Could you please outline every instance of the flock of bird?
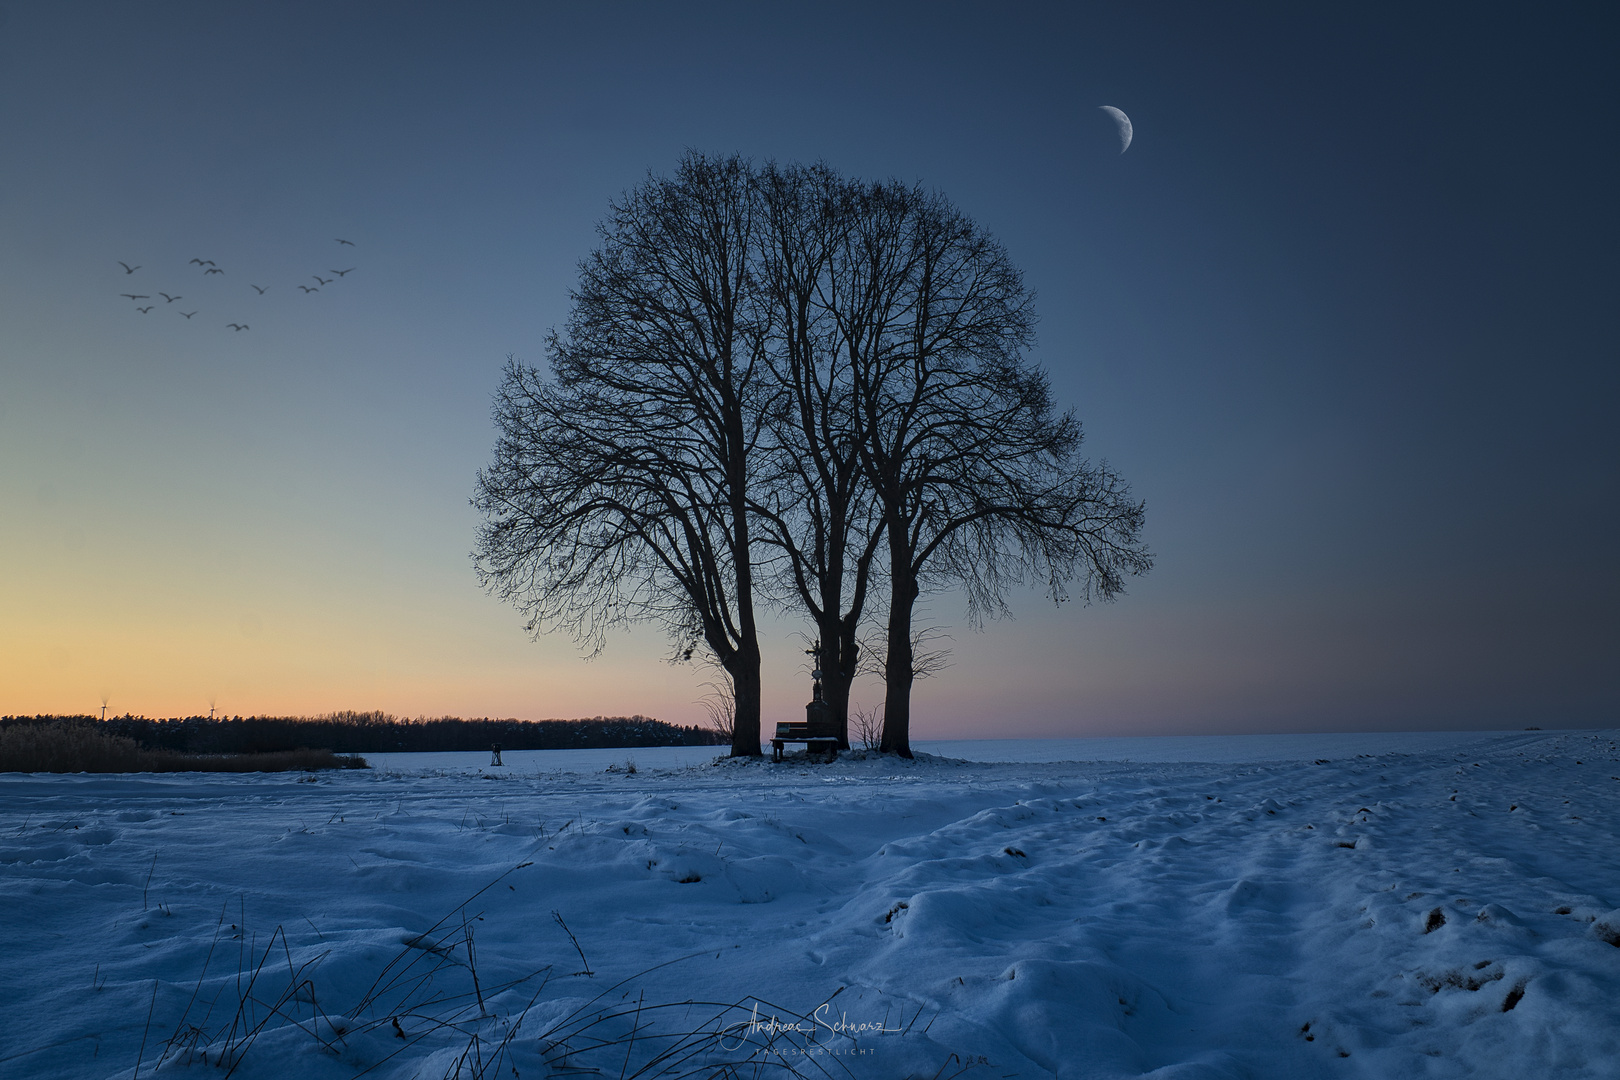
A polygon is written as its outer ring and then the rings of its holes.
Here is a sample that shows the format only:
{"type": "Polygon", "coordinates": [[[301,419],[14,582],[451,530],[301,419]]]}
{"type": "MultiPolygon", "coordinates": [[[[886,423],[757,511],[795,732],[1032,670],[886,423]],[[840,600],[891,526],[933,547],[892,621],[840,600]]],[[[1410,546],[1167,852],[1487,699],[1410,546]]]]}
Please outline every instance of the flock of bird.
{"type": "MultiPolygon", "coordinates": [[[[306,295],[314,293],[353,272],[356,266],[345,269],[328,271],[333,277],[325,278],[316,273],[310,276],[319,283],[313,287],[302,284],[295,285],[306,295]]],[[[187,263],[200,269],[204,278],[213,275],[224,275],[225,271],[212,260],[193,258],[187,263]]],[[[136,304],[135,310],[144,315],[148,314],[159,305],[153,304],[140,305],[140,301],[153,299],[152,295],[124,293],[120,297],[129,299],[136,304]]],[[[182,294],[172,295],[160,290],[155,294],[166,302],[164,307],[184,299],[182,294]]],[[[121,260],[116,261],[128,277],[143,269],[141,265],[131,265],[121,260]]],[[[250,330],[247,323],[229,322],[224,325],[236,332],[250,330]]],[[[260,297],[269,291],[269,287],[250,283],[260,297]]],[[[189,321],[200,311],[175,311],[189,321]]],[[[336,239],[337,244],[354,247],[353,241],[336,239]]]]}

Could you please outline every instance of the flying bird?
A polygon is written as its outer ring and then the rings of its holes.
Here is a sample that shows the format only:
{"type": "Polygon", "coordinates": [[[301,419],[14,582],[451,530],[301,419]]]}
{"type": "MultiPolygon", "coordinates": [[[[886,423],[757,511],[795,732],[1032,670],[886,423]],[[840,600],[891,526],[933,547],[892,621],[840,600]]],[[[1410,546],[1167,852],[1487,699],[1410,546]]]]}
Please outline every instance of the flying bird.
{"type": "Polygon", "coordinates": [[[335,241],[342,245],[355,246],[352,241],[348,241],[340,238],[335,241]]]}
{"type": "Polygon", "coordinates": [[[230,323],[225,325],[227,325],[235,331],[239,332],[250,328],[247,324],[242,324],[230,323]]]}
{"type": "Polygon", "coordinates": [[[138,266],[132,267],[122,261],[118,261],[119,265],[124,268],[126,274],[131,274],[142,267],[138,266]]]}
{"type": "Polygon", "coordinates": [[[152,309],[153,305],[149,305],[144,307],[138,307],[137,310],[143,314],[147,313],[152,309]]]}
{"type": "Polygon", "coordinates": [[[323,286],[330,283],[332,279],[323,279],[318,276],[320,275],[312,275],[319,284],[323,286]]]}
{"type": "Polygon", "coordinates": [[[136,294],[119,294],[123,297],[129,298],[133,300],[145,299],[149,299],[150,297],[146,295],[136,294]]]}
{"type": "Polygon", "coordinates": [[[306,293],[306,294],[319,291],[318,288],[300,285],[296,286],[306,293]]]}
{"type": "Polygon", "coordinates": [[[251,287],[255,288],[260,295],[262,295],[267,291],[267,287],[260,287],[256,285],[251,285],[251,287]]]}
{"type": "Polygon", "coordinates": [[[178,312],[189,320],[193,316],[198,313],[194,311],[195,312],[190,313],[178,312]]]}
{"type": "Polygon", "coordinates": [[[169,303],[175,302],[175,301],[184,297],[181,296],[171,296],[168,294],[161,291],[158,295],[163,297],[169,303]]]}
{"type": "Polygon", "coordinates": [[[211,274],[221,274],[224,272],[220,269],[216,268],[211,268],[205,271],[205,276],[211,274]]]}
{"type": "Polygon", "coordinates": [[[350,268],[346,270],[333,270],[329,272],[341,277],[357,268],[350,268]]]}

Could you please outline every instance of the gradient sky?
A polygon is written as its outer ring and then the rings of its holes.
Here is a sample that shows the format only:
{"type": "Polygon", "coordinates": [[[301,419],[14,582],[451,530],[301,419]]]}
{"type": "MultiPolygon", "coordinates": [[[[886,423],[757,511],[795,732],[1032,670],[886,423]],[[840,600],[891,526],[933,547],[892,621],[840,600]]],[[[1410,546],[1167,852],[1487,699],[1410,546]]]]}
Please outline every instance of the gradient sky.
{"type": "MultiPolygon", "coordinates": [[[[507,354],[538,362],[608,200],[692,150],[801,161],[936,186],[1002,240],[1038,295],[1039,361],[1086,424],[1090,453],[1113,462],[1145,500],[1156,568],[1114,604],[1053,609],[1034,594],[1016,598],[1016,619],[974,634],[952,595],[934,597],[927,616],[951,635],[953,666],[917,689],[914,737],[1608,725],[1620,719],[1620,387],[1616,325],[1620,279],[1620,33],[1603,5],[1003,4],[62,4],[0,8],[0,713],[85,712],[286,714],[377,708],[400,714],[541,717],[638,713],[694,723],[709,671],[665,665],[656,633],[625,634],[587,664],[566,637],[526,638],[518,614],[478,591],[471,567],[473,478],[494,445],[488,410],[507,354]],[[1130,114],[1136,139],[1123,157],[1103,103],[1130,114]],[[182,295],[142,316],[121,292],[182,295]],[[295,287],[352,265],[356,272],[310,295],[295,287]]],[[[793,716],[809,696],[798,620],[768,626],[766,721],[793,716]]]]}

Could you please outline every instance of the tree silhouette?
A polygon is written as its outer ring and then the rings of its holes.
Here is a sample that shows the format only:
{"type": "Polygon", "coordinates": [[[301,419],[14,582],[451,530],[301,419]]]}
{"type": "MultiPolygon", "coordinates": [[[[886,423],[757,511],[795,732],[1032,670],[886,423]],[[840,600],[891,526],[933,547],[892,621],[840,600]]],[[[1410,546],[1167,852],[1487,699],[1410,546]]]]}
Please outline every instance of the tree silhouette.
{"type": "Polygon", "coordinates": [[[611,206],[598,249],[583,263],[566,329],[548,341],[554,382],[529,365],[509,361],[494,413],[500,433],[491,467],[479,474],[474,504],[486,516],[478,534],[477,567],[484,586],[528,613],[531,633],[558,625],[595,650],[610,627],[640,620],[657,624],[670,634],[678,660],[705,646],[731,679],[736,701],[732,754],[760,754],[760,654],[756,628],[749,488],[769,372],[762,360],[766,329],[755,304],[751,274],[756,231],[751,171],[742,161],[689,154],[670,178],[651,178],[611,206]]]}
{"type": "Polygon", "coordinates": [[[936,660],[920,650],[914,607],[927,590],[960,588],[972,625],[1003,613],[1011,587],[1039,583],[1053,600],[1111,598],[1152,562],[1140,539],[1144,507],[1112,469],[1081,457],[1082,428],[1071,412],[1055,411],[1045,374],[1024,361],[1033,341],[1032,299],[1002,248],[943,197],[915,186],[847,180],[824,166],[765,166],[689,154],[670,178],[651,178],[611,206],[598,249],[583,262],[567,326],[547,341],[553,377],[511,360],[494,408],[499,434],[492,465],[479,475],[474,504],[483,514],[475,562],[484,586],[526,612],[531,633],[560,626],[595,651],[609,628],[640,620],[662,626],[682,660],[701,647],[725,671],[735,698],[732,754],[760,754],[761,685],[755,597],[807,612],[820,638],[823,691],[848,746],[849,687],[857,671],[861,622],[871,602],[886,604],[882,750],[910,757],[910,691],[936,660]]]}
{"type": "Polygon", "coordinates": [[[1004,612],[1009,587],[1038,582],[1059,603],[1077,578],[1083,598],[1111,598],[1123,588],[1122,574],[1147,571],[1152,561],[1139,539],[1144,507],[1110,468],[1080,458],[1081,426],[1071,413],[1055,414],[1045,374],[1022,360],[1034,337],[1031,298],[1000,245],[936,193],[891,183],[867,185],[851,203],[851,226],[844,232],[831,275],[840,281],[845,302],[835,307],[852,360],[850,370],[863,469],[881,508],[888,548],[888,621],[883,662],[886,683],[882,750],[909,757],[910,691],[918,673],[914,605],[926,588],[952,586],[964,591],[972,625],[1004,612]]]}
{"type": "Polygon", "coordinates": [[[771,398],[769,472],[755,488],[761,541],[782,553],[773,585],[784,601],[801,605],[817,628],[824,698],[838,727],[841,748],[849,748],[849,696],[861,657],[857,635],[873,583],[874,562],[881,546],[883,518],[861,466],[860,419],[854,408],[851,362],[837,310],[845,303],[833,259],[850,225],[850,185],[825,166],[770,166],[760,172],[759,190],[766,227],[761,248],[760,292],[771,311],[770,370],[781,392],[771,398]]]}

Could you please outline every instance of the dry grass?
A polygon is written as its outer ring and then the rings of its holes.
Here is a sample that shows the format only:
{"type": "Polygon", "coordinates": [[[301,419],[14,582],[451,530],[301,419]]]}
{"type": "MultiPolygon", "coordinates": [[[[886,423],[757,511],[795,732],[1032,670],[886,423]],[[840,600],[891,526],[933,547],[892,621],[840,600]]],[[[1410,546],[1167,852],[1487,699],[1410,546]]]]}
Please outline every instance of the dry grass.
{"type": "MultiPolygon", "coordinates": [[[[316,987],[313,977],[326,952],[302,949],[299,963],[284,928],[278,925],[262,947],[247,931],[245,910],[237,919],[237,967],[209,973],[216,955],[231,948],[222,908],[212,942],[193,986],[169,984],[159,1007],[159,983],[155,981],[134,1076],[203,1064],[215,1068],[227,1080],[242,1067],[262,1033],[300,1031],[331,1064],[358,1080],[397,1060],[418,1065],[417,1076],[461,1080],[497,1080],[507,1074],[593,1077],[602,1080],[857,1080],[838,1057],[817,1056],[814,1018],[751,997],[729,1002],[650,1000],[637,983],[658,970],[708,955],[707,951],[663,962],[599,990],[586,1000],[564,988],[560,1006],[532,1016],[549,986],[564,979],[548,965],[496,983],[480,977],[472,929],[484,916],[473,904],[509,874],[533,864],[524,862],[483,887],[425,930],[407,937],[358,1000],[330,1012],[327,1002],[337,996],[316,987]],[[156,1061],[147,1061],[148,1046],[156,1046],[156,1061]],[[177,1012],[170,1035],[160,1034],[177,1012]]],[[[583,949],[559,913],[553,915],[584,961],[583,949]]],[[[953,1054],[958,1071],[947,1074],[944,1067],[929,1080],[952,1080],[964,1070],[953,1054]]],[[[256,1070],[267,1067],[266,1055],[254,1054],[256,1070]]],[[[272,1053],[285,1055],[289,1044],[283,1039],[272,1053]]],[[[588,965],[575,976],[594,976],[588,965]]]]}
{"type": "Polygon", "coordinates": [[[725,744],[729,745],[734,741],[735,721],[735,700],[728,676],[723,676],[721,683],[710,682],[703,684],[711,689],[698,703],[704,708],[706,715],[706,726],[725,744]]]}
{"type": "Polygon", "coordinates": [[[871,708],[855,708],[850,711],[849,719],[850,733],[857,742],[866,750],[877,750],[881,745],[883,721],[883,706],[880,704],[871,708]]]}
{"type": "Polygon", "coordinates": [[[142,749],[134,740],[109,734],[86,722],[57,722],[45,724],[12,724],[0,729],[0,772],[234,772],[274,772],[367,767],[359,756],[340,756],[328,750],[301,749],[257,754],[225,755],[194,755],[171,751],[142,749]]]}

